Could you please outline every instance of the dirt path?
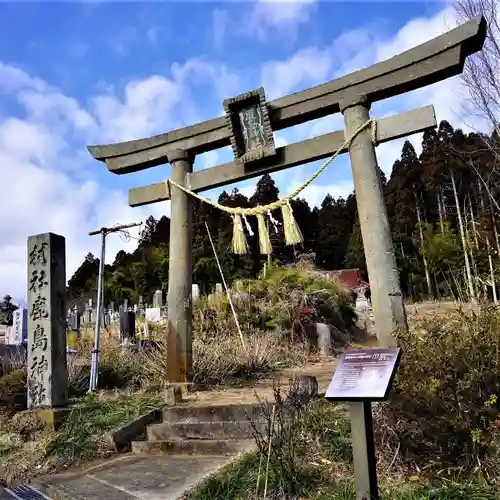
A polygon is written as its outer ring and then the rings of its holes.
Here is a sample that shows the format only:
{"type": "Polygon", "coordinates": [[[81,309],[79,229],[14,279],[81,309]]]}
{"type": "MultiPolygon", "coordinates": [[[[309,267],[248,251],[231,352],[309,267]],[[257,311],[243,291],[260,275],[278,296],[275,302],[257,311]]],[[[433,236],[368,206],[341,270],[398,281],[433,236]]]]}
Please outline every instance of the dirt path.
{"type": "Polygon", "coordinates": [[[249,404],[264,400],[273,401],[273,387],[276,383],[286,391],[289,386],[290,381],[294,376],[305,375],[315,376],[317,378],[320,393],[325,391],[330,381],[337,362],[337,358],[329,358],[316,362],[307,364],[300,367],[290,368],[284,370],[273,377],[257,381],[253,385],[235,388],[224,388],[207,391],[200,391],[193,394],[186,398],[186,402],[193,405],[224,405],[249,404]]]}

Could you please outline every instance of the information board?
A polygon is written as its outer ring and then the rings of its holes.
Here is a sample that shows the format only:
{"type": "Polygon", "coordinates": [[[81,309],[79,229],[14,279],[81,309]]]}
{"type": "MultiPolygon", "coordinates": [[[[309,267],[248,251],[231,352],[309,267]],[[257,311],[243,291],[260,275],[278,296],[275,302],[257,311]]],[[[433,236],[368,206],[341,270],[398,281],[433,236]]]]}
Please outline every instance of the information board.
{"type": "Polygon", "coordinates": [[[325,395],[327,400],[336,401],[379,401],[387,399],[401,356],[401,348],[365,348],[363,349],[348,349],[342,354],[325,395]]]}

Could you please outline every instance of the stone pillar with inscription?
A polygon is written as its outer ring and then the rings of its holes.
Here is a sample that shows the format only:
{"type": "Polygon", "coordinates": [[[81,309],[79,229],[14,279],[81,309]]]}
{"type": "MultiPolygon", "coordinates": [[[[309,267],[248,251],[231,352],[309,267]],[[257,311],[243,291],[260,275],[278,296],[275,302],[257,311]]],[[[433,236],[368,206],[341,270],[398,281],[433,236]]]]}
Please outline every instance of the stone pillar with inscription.
{"type": "Polygon", "coordinates": [[[65,237],[52,233],[46,233],[28,237],[28,360],[27,373],[28,409],[49,409],[64,406],[68,399],[68,373],[67,368],[65,318],[66,313],[65,300],[66,277],[65,266],[65,237]]]}

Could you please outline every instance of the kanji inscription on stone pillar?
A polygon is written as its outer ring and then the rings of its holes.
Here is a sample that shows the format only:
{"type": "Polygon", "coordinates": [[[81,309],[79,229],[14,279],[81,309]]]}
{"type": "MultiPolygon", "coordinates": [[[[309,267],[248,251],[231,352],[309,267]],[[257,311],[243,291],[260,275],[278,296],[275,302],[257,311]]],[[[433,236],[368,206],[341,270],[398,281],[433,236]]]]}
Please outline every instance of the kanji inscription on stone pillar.
{"type": "Polygon", "coordinates": [[[59,407],[67,403],[68,395],[68,378],[66,352],[65,297],[66,278],[65,274],[65,238],[52,232],[28,237],[28,364],[27,371],[28,409],[59,407]]]}

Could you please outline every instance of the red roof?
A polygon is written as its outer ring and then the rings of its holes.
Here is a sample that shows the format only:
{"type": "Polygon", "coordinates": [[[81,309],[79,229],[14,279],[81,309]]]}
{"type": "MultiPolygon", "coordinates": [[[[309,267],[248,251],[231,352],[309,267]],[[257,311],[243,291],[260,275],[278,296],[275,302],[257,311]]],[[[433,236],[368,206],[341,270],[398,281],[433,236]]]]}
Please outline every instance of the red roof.
{"type": "Polygon", "coordinates": [[[329,280],[335,281],[339,281],[346,288],[350,291],[363,287],[369,287],[369,283],[363,280],[361,272],[357,269],[345,269],[343,270],[326,271],[322,273],[325,278],[329,280]]]}

